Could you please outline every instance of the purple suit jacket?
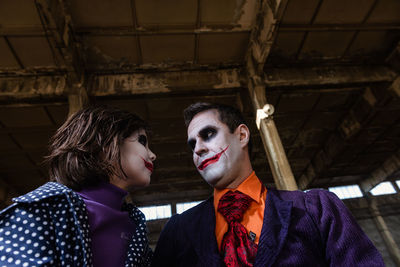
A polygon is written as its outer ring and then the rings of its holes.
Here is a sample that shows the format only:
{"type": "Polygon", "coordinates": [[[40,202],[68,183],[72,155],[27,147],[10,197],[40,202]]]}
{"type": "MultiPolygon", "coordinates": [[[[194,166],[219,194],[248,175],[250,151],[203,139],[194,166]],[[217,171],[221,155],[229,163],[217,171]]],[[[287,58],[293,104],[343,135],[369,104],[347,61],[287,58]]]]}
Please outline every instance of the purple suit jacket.
{"type": "MultiPolygon", "coordinates": [[[[384,266],[383,259],[377,250],[359,226],[344,204],[334,194],[324,190],[311,190],[306,193],[299,191],[281,191],[269,189],[267,195],[263,225],[254,266],[258,267],[263,266],[384,266]]],[[[158,241],[153,260],[153,266],[201,266],[210,267],[223,266],[215,237],[215,216],[212,197],[197,206],[179,215],[174,215],[165,226],[158,241]]]]}

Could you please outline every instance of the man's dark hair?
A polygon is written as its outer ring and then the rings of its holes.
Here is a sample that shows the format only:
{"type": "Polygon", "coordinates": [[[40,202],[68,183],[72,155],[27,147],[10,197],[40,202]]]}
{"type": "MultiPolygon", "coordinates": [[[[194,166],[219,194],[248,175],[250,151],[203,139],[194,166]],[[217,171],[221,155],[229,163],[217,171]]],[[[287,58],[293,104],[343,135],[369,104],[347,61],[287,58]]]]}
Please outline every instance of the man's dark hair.
{"type": "MultiPolygon", "coordinates": [[[[197,102],[187,107],[184,111],[184,121],[187,128],[194,116],[201,112],[209,110],[216,110],[218,113],[220,121],[227,125],[232,134],[240,124],[244,124],[249,128],[241,112],[237,108],[230,106],[222,104],[213,103],[197,102]]],[[[252,147],[251,134],[248,145],[248,150],[250,156],[252,152],[252,147]]]]}
{"type": "Polygon", "coordinates": [[[72,115],[67,120],[57,131],[50,141],[49,150],[49,154],[45,159],[49,166],[49,173],[51,181],[56,181],[69,187],[74,190],[78,191],[87,186],[95,185],[102,181],[108,182],[111,176],[116,176],[122,178],[126,178],[121,166],[120,155],[120,146],[124,140],[138,130],[143,129],[147,132],[149,129],[147,123],[135,114],[112,107],[104,106],[92,106],[79,111],[72,115]]]}

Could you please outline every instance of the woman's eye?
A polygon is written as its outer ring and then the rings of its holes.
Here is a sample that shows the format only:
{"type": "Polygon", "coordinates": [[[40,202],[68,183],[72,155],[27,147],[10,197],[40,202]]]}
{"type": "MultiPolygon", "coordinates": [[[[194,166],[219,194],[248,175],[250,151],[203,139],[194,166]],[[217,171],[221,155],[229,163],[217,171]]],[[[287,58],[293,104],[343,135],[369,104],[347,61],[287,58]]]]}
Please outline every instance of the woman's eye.
{"type": "Polygon", "coordinates": [[[142,144],[144,146],[146,146],[147,142],[147,137],[144,135],[139,135],[138,140],[138,142],[142,144]]]}

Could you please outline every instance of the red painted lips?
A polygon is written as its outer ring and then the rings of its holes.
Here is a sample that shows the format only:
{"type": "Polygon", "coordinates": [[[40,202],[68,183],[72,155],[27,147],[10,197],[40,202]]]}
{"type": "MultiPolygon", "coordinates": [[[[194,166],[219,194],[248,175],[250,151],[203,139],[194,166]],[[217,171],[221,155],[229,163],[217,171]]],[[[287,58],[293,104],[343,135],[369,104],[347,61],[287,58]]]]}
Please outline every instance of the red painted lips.
{"type": "Polygon", "coordinates": [[[208,166],[218,161],[223,153],[228,149],[229,145],[225,148],[225,149],[213,156],[209,158],[204,160],[198,167],[199,170],[203,170],[208,166]]]}
{"type": "Polygon", "coordinates": [[[150,162],[149,162],[142,158],[144,162],[146,168],[152,172],[153,172],[154,168],[153,164],[150,162]]]}

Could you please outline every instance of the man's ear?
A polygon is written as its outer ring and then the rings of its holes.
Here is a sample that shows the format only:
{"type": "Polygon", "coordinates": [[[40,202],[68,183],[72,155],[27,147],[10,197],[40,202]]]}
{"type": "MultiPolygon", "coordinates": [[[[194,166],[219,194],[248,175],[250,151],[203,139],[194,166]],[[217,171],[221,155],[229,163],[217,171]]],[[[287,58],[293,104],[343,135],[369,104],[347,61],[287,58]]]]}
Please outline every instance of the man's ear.
{"type": "Polygon", "coordinates": [[[236,131],[238,135],[239,139],[240,142],[242,147],[244,147],[248,145],[250,138],[250,132],[248,128],[245,124],[241,124],[237,127],[236,131]]]}

